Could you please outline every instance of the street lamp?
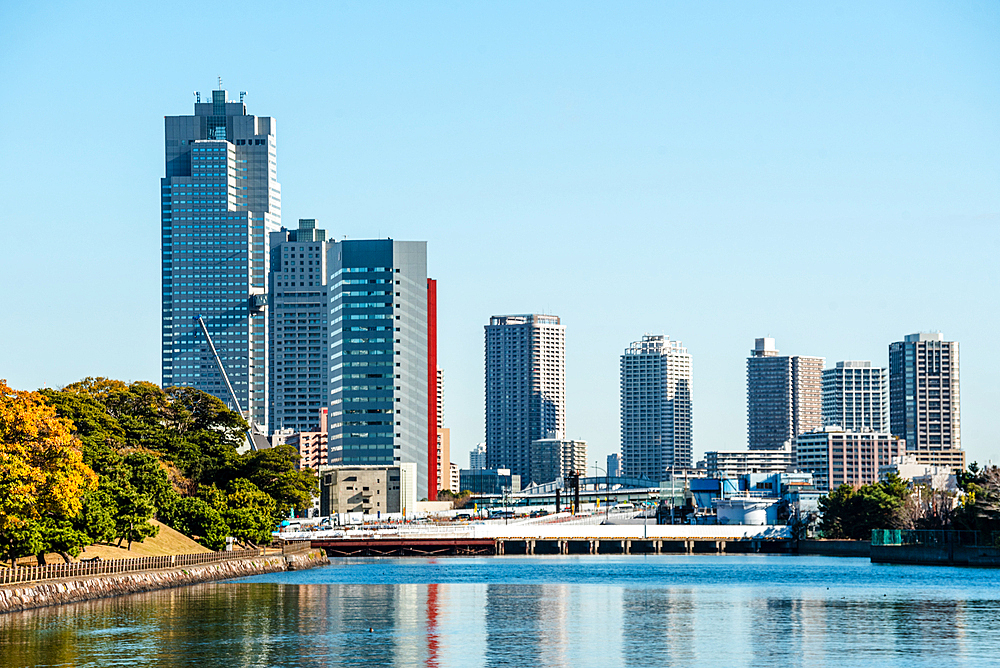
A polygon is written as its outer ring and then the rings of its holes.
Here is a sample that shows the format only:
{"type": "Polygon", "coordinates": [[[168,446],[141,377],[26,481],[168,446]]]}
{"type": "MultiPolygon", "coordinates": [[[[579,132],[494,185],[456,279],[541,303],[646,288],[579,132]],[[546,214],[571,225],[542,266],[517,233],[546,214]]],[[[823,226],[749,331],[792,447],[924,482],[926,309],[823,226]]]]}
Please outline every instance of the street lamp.
{"type": "Polygon", "coordinates": [[[604,472],[606,477],[606,497],[605,499],[606,503],[605,507],[606,513],[606,522],[609,514],[609,506],[610,502],[609,500],[610,478],[609,474],[607,470],[598,466],[596,461],[594,465],[595,470],[595,474],[599,470],[604,472]]]}

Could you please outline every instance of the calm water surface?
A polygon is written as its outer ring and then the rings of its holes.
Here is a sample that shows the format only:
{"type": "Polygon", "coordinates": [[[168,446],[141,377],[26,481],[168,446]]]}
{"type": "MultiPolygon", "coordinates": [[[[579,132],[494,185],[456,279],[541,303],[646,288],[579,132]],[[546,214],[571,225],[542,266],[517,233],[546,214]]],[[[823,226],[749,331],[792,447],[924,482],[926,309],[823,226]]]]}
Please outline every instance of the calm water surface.
{"type": "Polygon", "coordinates": [[[448,666],[827,666],[1000,666],[1000,570],[871,565],[867,560],[777,556],[610,556],[428,559],[343,559],[326,568],[218,583],[0,616],[0,666],[448,666]]]}

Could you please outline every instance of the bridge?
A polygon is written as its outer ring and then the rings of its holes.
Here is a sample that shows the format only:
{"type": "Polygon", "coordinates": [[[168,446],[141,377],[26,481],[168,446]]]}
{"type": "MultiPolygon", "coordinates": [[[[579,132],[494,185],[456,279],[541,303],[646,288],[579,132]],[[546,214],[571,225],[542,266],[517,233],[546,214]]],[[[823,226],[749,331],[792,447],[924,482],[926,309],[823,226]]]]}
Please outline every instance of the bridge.
{"type": "Polygon", "coordinates": [[[504,524],[496,521],[461,525],[410,525],[348,528],[320,531],[282,533],[281,538],[290,541],[309,541],[312,547],[324,549],[329,556],[390,556],[552,554],[680,554],[741,552],[789,552],[792,548],[792,534],[787,526],[612,524],[583,523],[563,512],[564,516],[504,524]]]}

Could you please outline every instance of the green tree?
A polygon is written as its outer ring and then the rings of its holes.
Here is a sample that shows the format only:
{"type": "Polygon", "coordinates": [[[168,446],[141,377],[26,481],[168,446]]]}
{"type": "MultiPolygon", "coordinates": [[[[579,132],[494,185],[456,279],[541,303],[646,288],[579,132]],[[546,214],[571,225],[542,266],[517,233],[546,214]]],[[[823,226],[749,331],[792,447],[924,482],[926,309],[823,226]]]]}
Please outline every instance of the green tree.
{"type": "Polygon", "coordinates": [[[273,498],[263,492],[252,483],[244,479],[236,479],[222,497],[216,497],[216,502],[222,505],[216,507],[223,519],[229,527],[232,535],[238,542],[253,546],[270,543],[271,532],[275,524],[276,504],[273,498]]]}
{"type": "Polygon", "coordinates": [[[824,537],[861,540],[870,539],[872,529],[887,529],[902,528],[901,510],[908,491],[907,483],[895,476],[891,476],[887,481],[861,486],[856,489],[848,485],[842,485],[825,497],[820,498],[819,507],[822,514],[820,525],[824,537]]]}
{"type": "Polygon", "coordinates": [[[177,498],[177,494],[170,483],[165,466],[159,459],[149,452],[143,451],[135,451],[127,454],[123,459],[123,467],[129,483],[136,492],[150,500],[157,512],[169,505],[177,498]]]}
{"type": "Polygon", "coordinates": [[[240,477],[247,479],[259,489],[275,500],[277,513],[276,520],[288,516],[290,510],[295,509],[303,510],[312,506],[312,498],[318,494],[318,478],[312,469],[297,470],[296,465],[299,459],[298,451],[290,445],[281,445],[276,447],[245,454],[240,471],[240,477]]]}
{"type": "Polygon", "coordinates": [[[108,489],[112,496],[114,504],[114,518],[115,526],[114,533],[119,545],[123,542],[127,542],[127,549],[130,550],[132,542],[142,542],[145,538],[157,536],[158,527],[149,523],[154,513],[155,509],[151,501],[127,484],[111,484],[108,489]]]}
{"type": "Polygon", "coordinates": [[[958,484],[963,493],[962,504],[954,515],[953,527],[963,530],[972,530],[995,534],[995,540],[1000,541],[1000,466],[979,467],[974,461],[958,477],[958,484]]]}
{"type": "Polygon", "coordinates": [[[91,543],[90,537],[84,532],[80,530],[74,521],[46,518],[40,525],[41,539],[36,556],[39,565],[46,565],[45,553],[58,553],[66,563],[71,563],[71,558],[79,555],[83,547],[91,543]]]}
{"type": "Polygon", "coordinates": [[[115,514],[116,508],[114,498],[108,487],[109,483],[103,480],[98,488],[87,493],[84,497],[82,503],[82,508],[75,521],[76,529],[88,535],[91,543],[98,543],[111,544],[115,538],[115,514]]]}
{"type": "Polygon", "coordinates": [[[226,537],[230,535],[230,529],[218,511],[200,498],[187,497],[178,499],[166,510],[166,520],[171,527],[195,539],[201,544],[211,549],[220,550],[225,546],[226,537]]]}

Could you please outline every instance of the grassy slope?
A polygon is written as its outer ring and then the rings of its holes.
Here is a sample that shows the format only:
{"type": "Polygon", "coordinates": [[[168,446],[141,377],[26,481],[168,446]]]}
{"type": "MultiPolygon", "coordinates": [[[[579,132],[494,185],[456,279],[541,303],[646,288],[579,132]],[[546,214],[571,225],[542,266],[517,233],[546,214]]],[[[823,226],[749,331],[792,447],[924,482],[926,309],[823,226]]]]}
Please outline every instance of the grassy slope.
{"type": "MultiPolygon", "coordinates": [[[[124,543],[121,548],[105,545],[90,545],[81,553],[77,559],[99,557],[103,560],[114,559],[124,559],[149,556],[184,554],[206,553],[211,551],[189,538],[169,527],[155,520],[150,521],[160,529],[156,537],[146,539],[141,543],[133,543],[130,552],[124,543]]],[[[48,564],[60,564],[65,562],[59,554],[47,554],[46,559],[48,564]]],[[[25,565],[35,565],[34,557],[19,559],[18,563],[25,565]]]]}
{"type": "MultiPolygon", "coordinates": [[[[87,547],[85,551],[81,553],[79,558],[91,558],[99,555],[102,559],[118,559],[151,556],[203,553],[212,551],[169,527],[154,520],[153,524],[159,527],[159,533],[154,538],[148,538],[141,543],[133,543],[130,551],[125,548],[127,544],[123,543],[121,548],[104,545],[92,545],[87,547]]],[[[56,556],[57,560],[62,561],[60,557],[56,556]]]]}

